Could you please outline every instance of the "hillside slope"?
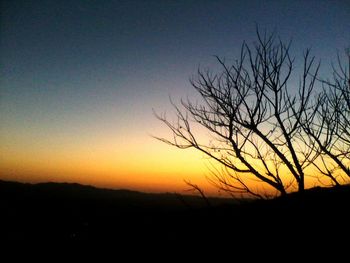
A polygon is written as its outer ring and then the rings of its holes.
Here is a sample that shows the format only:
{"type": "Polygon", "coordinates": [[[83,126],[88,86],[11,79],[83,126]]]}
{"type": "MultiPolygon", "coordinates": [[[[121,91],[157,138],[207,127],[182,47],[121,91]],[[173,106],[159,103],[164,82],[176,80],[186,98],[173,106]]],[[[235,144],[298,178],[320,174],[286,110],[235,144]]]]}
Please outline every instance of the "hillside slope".
{"type": "Polygon", "coordinates": [[[206,207],[202,199],[198,197],[186,197],[180,198],[174,194],[148,194],[124,190],[118,190],[98,189],[93,187],[74,184],[62,184],[50,183],[33,185],[0,181],[0,209],[1,213],[0,222],[1,226],[0,241],[37,241],[41,242],[54,241],[76,242],[80,241],[107,242],[121,242],[125,244],[135,244],[172,242],[184,244],[201,243],[209,243],[229,237],[232,244],[241,244],[246,241],[264,238],[278,238],[282,236],[292,238],[303,236],[304,242],[322,242],[325,233],[336,235],[339,231],[347,235],[349,231],[349,214],[350,186],[345,186],[334,188],[316,188],[308,190],[302,195],[297,193],[291,194],[286,197],[269,200],[258,200],[251,202],[234,203],[223,199],[212,199],[214,206],[206,207]]]}

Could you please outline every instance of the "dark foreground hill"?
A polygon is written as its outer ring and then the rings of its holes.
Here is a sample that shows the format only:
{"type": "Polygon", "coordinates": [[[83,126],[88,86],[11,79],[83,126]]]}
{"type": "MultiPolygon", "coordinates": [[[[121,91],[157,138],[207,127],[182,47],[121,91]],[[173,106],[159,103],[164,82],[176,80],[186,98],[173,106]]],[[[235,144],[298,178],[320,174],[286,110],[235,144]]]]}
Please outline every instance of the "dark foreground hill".
{"type": "Polygon", "coordinates": [[[207,207],[200,197],[180,197],[174,194],[148,194],[124,190],[108,190],[74,184],[62,184],[50,183],[33,185],[0,181],[0,241],[4,242],[58,242],[98,242],[121,243],[125,245],[146,244],[176,244],[180,247],[193,244],[212,244],[229,243],[233,245],[255,242],[265,243],[261,240],[273,240],[274,244],[287,239],[297,238],[302,242],[319,243],[329,242],[329,238],[337,238],[340,233],[349,237],[349,212],[350,186],[345,186],[334,188],[316,188],[308,190],[303,194],[291,194],[286,197],[272,200],[245,201],[238,203],[223,199],[211,199],[213,207],[207,207]]]}
{"type": "MultiPolygon", "coordinates": [[[[134,239],[149,239],[157,236],[167,239],[177,238],[178,231],[185,225],[185,221],[191,218],[200,211],[201,213],[207,210],[207,204],[203,198],[196,196],[183,196],[171,193],[153,194],[127,190],[118,190],[102,189],[78,184],[60,183],[50,183],[30,184],[0,181],[0,224],[5,227],[1,228],[0,239],[5,240],[21,241],[34,240],[38,241],[57,240],[77,241],[82,240],[98,240],[121,239],[128,242],[134,239]]],[[[210,198],[210,202],[215,206],[234,203],[232,199],[216,198],[210,198]]]]}

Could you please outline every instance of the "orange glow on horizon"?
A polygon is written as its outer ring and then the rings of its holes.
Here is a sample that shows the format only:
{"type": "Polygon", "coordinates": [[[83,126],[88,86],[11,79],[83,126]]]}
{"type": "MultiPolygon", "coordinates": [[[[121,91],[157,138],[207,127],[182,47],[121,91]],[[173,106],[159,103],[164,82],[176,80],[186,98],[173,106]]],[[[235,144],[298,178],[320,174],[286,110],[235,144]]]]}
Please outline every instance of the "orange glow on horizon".
{"type": "Polygon", "coordinates": [[[150,192],[182,192],[189,187],[183,181],[189,180],[208,189],[211,194],[218,192],[204,179],[207,171],[205,162],[201,154],[192,150],[183,151],[164,144],[149,136],[140,137],[134,136],[132,140],[125,137],[121,139],[110,136],[103,139],[82,144],[56,143],[52,145],[41,142],[37,145],[33,144],[27,145],[18,140],[18,144],[14,142],[11,146],[3,144],[0,150],[3,156],[0,161],[0,179],[30,182],[74,182],[108,188],[122,188],[150,192]]]}
{"type": "MultiPolygon", "coordinates": [[[[73,182],[107,188],[119,189],[123,188],[148,192],[178,192],[183,193],[188,187],[183,180],[188,180],[200,186],[209,195],[220,195],[215,187],[208,182],[207,177],[211,175],[208,167],[210,163],[201,153],[193,149],[181,150],[162,143],[147,135],[136,133],[125,134],[117,136],[110,132],[110,136],[87,138],[81,137],[76,142],[67,137],[57,138],[37,138],[31,138],[12,135],[12,140],[5,140],[0,147],[0,179],[29,182],[73,182]]],[[[250,180],[253,187],[270,189],[266,185],[250,180]]],[[[315,186],[315,180],[309,177],[305,177],[307,187],[315,186]]],[[[167,132],[162,130],[157,132],[161,136],[167,132]]],[[[308,169],[308,174],[315,174],[314,170],[308,169]]]]}

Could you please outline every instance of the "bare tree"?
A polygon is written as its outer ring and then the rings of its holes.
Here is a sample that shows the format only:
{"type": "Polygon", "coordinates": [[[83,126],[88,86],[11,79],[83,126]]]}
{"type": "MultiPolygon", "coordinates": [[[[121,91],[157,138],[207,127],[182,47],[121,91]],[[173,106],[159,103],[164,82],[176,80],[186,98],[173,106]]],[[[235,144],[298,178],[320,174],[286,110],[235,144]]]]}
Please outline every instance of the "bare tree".
{"type": "Polygon", "coordinates": [[[321,92],[314,106],[309,113],[304,116],[303,125],[304,130],[315,142],[315,150],[319,156],[319,162],[314,162],[314,165],[320,173],[330,178],[334,184],[339,185],[344,179],[343,174],[350,178],[350,49],[345,52],[349,64],[346,68],[338,54],[337,66],[333,66],[333,80],[319,80],[325,86],[323,92],[321,92]]]}
{"type": "Polygon", "coordinates": [[[217,187],[231,193],[246,193],[262,197],[261,191],[252,185],[251,181],[256,181],[273,189],[280,195],[285,195],[290,187],[296,187],[301,193],[304,189],[305,168],[310,165],[315,157],[312,146],[305,145],[305,135],[301,125],[301,119],[305,112],[310,108],[311,96],[316,79],[319,66],[310,55],[308,50],[304,53],[302,66],[303,70],[299,85],[290,89],[290,82],[294,61],[290,54],[290,43],[285,44],[273,35],[261,35],[257,30],[257,41],[252,45],[243,42],[241,49],[240,56],[234,63],[228,63],[223,59],[216,57],[218,63],[222,70],[217,73],[199,69],[197,75],[191,79],[191,84],[200,96],[198,101],[184,100],[178,105],[171,101],[176,113],[176,121],[172,122],[163,114],[156,114],[156,117],[169,127],[173,135],[172,139],[156,138],[166,143],[182,149],[195,148],[222,166],[221,170],[214,173],[212,180],[217,187]],[[198,126],[202,128],[207,132],[208,136],[201,140],[203,133],[198,132],[198,126]]]}

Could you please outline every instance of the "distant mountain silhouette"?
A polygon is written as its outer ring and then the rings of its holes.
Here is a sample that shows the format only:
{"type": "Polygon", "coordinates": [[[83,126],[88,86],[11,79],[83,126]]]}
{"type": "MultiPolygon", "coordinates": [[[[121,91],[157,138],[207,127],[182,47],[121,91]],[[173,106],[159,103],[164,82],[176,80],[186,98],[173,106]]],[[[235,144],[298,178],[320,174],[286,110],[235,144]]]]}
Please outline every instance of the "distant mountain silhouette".
{"type": "MultiPolygon", "coordinates": [[[[173,193],[147,193],[123,189],[117,190],[98,188],[92,186],[75,183],[55,183],[51,182],[47,183],[40,183],[34,184],[14,182],[4,181],[0,180],[0,197],[2,198],[15,197],[17,199],[22,198],[26,201],[33,200],[37,201],[50,200],[68,200],[72,201],[77,200],[91,202],[111,202],[115,205],[134,207],[152,207],[162,206],[171,209],[183,209],[187,206],[195,208],[206,206],[206,204],[202,197],[191,195],[181,195],[173,193]]],[[[234,199],[224,198],[219,198],[211,197],[210,200],[214,205],[225,203],[234,203],[234,199]]]]}
{"type": "MultiPolygon", "coordinates": [[[[103,189],[72,183],[44,183],[34,184],[0,181],[0,224],[6,226],[0,234],[0,241],[9,240],[17,241],[38,240],[88,240],[121,238],[125,240],[130,240],[137,236],[143,238],[147,236],[162,235],[169,232],[169,236],[176,235],[176,230],[169,223],[177,224],[177,217],[181,223],[186,217],[191,216],[199,210],[205,208],[206,204],[202,198],[197,196],[181,196],[171,193],[155,194],[126,190],[117,190],[103,189]]],[[[235,203],[232,199],[216,198],[209,198],[213,204],[235,203]]]]}
{"type": "Polygon", "coordinates": [[[329,232],[335,227],[344,234],[348,234],[350,186],[345,186],[330,188],[313,188],[302,194],[296,193],[271,200],[262,200],[235,202],[229,199],[211,198],[212,206],[208,208],[200,197],[192,196],[179,197],[175,194],[151,194],[133,191],[101,189],[77,184],[57,183],[28,184],[0,181],[0,228],[0,242],[28,241],[45,242],[55,241],[74,242],[86,241],[97,242],[121,242],[125,245],[164,244],[176,244],[180,242],[182,246],[196,244],[212,244],[229,236],[231,244],[237,246],[255,239],[274,238],[287,235],[290,239],[297,238],[303,242],[323,243],[326,232],[328,237],[335,238],[338,232],[329,232]]]}

